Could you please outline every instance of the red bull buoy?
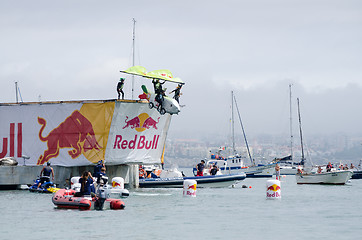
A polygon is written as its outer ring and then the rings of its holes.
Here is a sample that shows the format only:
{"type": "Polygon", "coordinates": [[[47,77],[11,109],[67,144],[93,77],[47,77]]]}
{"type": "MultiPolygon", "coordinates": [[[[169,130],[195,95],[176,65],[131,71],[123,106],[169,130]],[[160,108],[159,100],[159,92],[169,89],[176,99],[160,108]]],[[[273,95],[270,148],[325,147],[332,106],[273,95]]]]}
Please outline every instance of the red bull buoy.
{"type": "Polygon", "coordinates": [[[279,180],[267,180],[266,185],[266,198],[269,199],[280,199],[281,197],[281,184],[279,180]]]}
{"type": "Polygon", "coordinates": [[[121,177],[115,177],[113,178],[112,179],[112,187],[115,189],[124,189],[124,179],[121,177]]]}
{"type": "Polygon", "coordinates": [[[183,196],[194,197],[196,197],[196,195],[197,181],[195,180],[184,180],[183,185],[183,196]]]}

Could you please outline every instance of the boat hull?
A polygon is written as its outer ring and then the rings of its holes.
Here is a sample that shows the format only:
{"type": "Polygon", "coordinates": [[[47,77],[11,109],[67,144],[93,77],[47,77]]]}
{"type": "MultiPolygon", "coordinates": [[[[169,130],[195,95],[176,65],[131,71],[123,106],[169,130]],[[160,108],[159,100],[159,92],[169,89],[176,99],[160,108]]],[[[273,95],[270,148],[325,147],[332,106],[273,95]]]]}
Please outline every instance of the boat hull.
{"type": "Polygon", "coordinates": [[[241,173],[239,174],[218,175],[208,176],[188,177],[166,178],[157,178],[139,179],[139,186],[142,188],[155,188],[159,187],[166,188],[174,188],[183,187],[184,180],[197,180],[197,187],[227,187],[233,184],[246,178],[246,173],[241,173]]]}
{"type": "Polygon", "coordinates": [[[297,184],[324,184],[339,185],[343,185],[351,178],[352,174],[352,172],[347,170],[348,171],[340,171],[321,173],[301,174],[300,173],[296,174],[296,178],[297,184]]]}
{"type": "Polygon", "coordinates": [[[352,177],[350,178],[355,179],[362,179],[362,171],[353,171],[352,177]]]}
{"type": "MultiPolygon", "coordinates": [[[[86,197],[74,197],[75,191],[73,190],[60,189],[53,195],[52,200],[53,204],[58,208],[67,209],[71,209],[90,210],[94,209],[95,210],[101,210],[97,208],[97,200],[96,198],[86,197]]],[[[126,207],[125,206],[124,202],[119,199],[108,198],[107,197],[102,204],[102,209],[112,209],[116,210],[119,209],[123,209],[126,207]]]]}

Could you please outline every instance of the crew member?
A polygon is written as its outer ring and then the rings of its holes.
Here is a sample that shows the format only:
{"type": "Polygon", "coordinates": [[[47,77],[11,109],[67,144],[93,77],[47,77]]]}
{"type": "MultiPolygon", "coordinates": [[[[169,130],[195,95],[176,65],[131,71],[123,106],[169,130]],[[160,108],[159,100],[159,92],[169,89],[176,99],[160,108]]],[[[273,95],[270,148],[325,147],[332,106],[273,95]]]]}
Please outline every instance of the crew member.
{"type": "Polygon", "coordinates": [[[211,176],[212,175],[216,175],[219,169],[215,163],[210,171],[211,176]]]}
{"type": "Polygon", "coordinates": [[[93,176],[96,178],[100,177],[102,167],[103,168],[105,168],[105,166],[102,160],[98,161],[98,162],[96,166],[94,166],[94,169],[93,176]]]}
{"type": "Polygon", "coordinates": [[[182,93],[180,92],[182,85],[183,84],[179,84],[176,88],[177,89],[175,89],[169,93],[170,95],[173,91],[174,93],[174,97],[173,97],[179,104],[179,98],[181,94],[182,96],[182,93]]]}
{"type": "Polygon", "coordinates": [[[120,94],[122,94],[122,99],[124,99],[124,91],[123,93],[124,81],[125,79],[124,78],[120,78],[119,82],[118,82],[117,86],[118,100],[120,99],[120,94]]]}
{"type": "Polygon", "coordinates": [[[40,174],[40,181],[38,185],[38,189],[44,182],[49,181],[50,181],[50,175],[52,175],[52,180],[54,180],[54,171],[52,167],[50,167],[51,163],[49,162],[47,162],[47,166],[44,166],[41,171],[40,174]]]}
{"type": "Polygon", "coordinates": [[[202,161],[196,165],[197,172],[196,176],[203,176],[203,171],[205,167],[205,162],[204,160],[200,160],[202,161]]]}
{"type": "Polygon", "coordinates": [[[93,179],[91,173],[87,171],[85,171],[82,176],[79,180],[79,182],[81,185],[80,192],[74,195],[75,196],[79,196],[90,195],[93,197],[95,197],[96,196],[94,192],[92,190],[93,183],[93,179]]]}

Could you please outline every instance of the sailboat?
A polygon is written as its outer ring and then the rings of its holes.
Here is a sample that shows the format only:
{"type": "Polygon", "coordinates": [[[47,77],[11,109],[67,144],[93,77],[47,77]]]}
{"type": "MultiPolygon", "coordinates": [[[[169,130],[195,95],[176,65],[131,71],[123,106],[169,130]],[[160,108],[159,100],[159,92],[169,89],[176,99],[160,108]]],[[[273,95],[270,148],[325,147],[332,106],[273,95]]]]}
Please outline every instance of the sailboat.
{"type": "MultiPolygon", "coordinates": [[[[309,172],[305,172],[304,169],[298,169],[298,173],[296,175],[296,180],[297,184],[323,184],[342,185],[346,184],[346,182],[350,179],[352,175],[352,171],[350,170],[342,170],[332,169],[329,171],[321,171],[315,172],[313,171],[309,172]]],[[[302,154],[301,158],[301,162],[304,167],[304,165],[305,161],[303,143],[300,112],[299,102],[299,98],[297,98],[298,109],[299,127],[300,131],[301,149],[302,154]]]]}
{"type": "MultiPolygon", "coordinates": [[[[232,140],[232,156],[223,156],[223,152],[226,148],[220,148],[215,154],[211,154],[209,159],[205,164],[211,166],[216,163],[217,163],[220,170],[225,171],[231,173],[245,173],[248,178],[272,177],[276,163],[262,164],[256,164],[254,159],[252,158],[248,143],[245,132],[241,117],[233,91],[231,93],[232,103],[231,110],[232,140]],[[244,161],[246,158],[241,156],[236,152],[235,147],[234,119],[234,103],[237,110],[238,115],[248,155],[251,165],[245,165],[244,161]],[[221,165],[218,160],[223,160],[221,165]]],[[[209,169],[205,168],[204,174],[208,174],[209,169]]],[[[193,170],[195,175],[197,171],[195,167],[193,170]]]]}
{"type": "Polygon", "coordinates": [[[297,166],[302,164],[300,163],[295,163],[293,159],[293,139],[292,110],[292,84],[289,84],[289,105],[290,125],[290,155],[282,158],[275,158],[272,162],[278,163],[280,167],[280,174],[283,175],[295,175],[297,172],[297,166]]]}

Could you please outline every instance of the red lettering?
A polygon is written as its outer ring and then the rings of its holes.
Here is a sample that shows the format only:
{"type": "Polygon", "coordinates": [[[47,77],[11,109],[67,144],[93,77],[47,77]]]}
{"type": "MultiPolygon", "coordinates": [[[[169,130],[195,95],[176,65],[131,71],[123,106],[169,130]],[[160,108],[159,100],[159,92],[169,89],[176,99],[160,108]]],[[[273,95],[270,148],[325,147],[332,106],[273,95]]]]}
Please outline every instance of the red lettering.
{"type": "Polygon", "coordinates": [[[8,140],[7,138],[3,138],[3,145],[2,152],[0,154],[0,158],[4,158],[6,156],[7,152],[8,140]]]}
{"type": "Polygon", "coordinates": [[[137,149],[141,149],[144,148],[145,144],[144,142],[145,140],[145,136],[141,136],[138,144],[137,149]]]}
{"type": "Polygon", "coordinates": [[[14,157],[14,150],[15,146],[14,142],[15,136],[15,123],[10,123],[10,157],[14,157]]]}
{"type": "Polygon", "coordinates": [[[128,142],[129,141],[126,140],[122,141],[121,147],[122,149],[126,149],[128,144],[128,142]]]}
{"type": "Polygon", "coordinates": [[[18,123],[18,127],[17,140],[17,155],[18,157],[22,157],[22,123],[18,123]]]}
{"type": "Polygon", "coordinates": [[[129,149],[135,149],[136,142],[137,138],[137,136],[136,134],[134,140],[129,141],[129,147],[128,145],[129,149]]]}
{"type": "Polygon", "coordinates": [[[138,141],[138,135],[135,135],[133,140],[127,141],[129,140],[123,140],[122,136],[120,135],[116,135],[113,148],[114,149],[118,148],[119,149],[136,149],[134,148],[141,149],[156,149],[158,144],[159,136],[160,135],[154,135],[152,141],[148,140],[146,140],[146,136],[140,136],[138,141]]]}
{"type": "Polygon", "coordinates": [[[117,145],[118,150],[120,147],[120,143],[122,139],[122,136],[120,135],[116,135],[114,146],[113,148],[115,149],[117,145]]]}
{"type": "Polygon", "coordinates": [[[146,149],[150,149],[153,142],[151,141],[146,141],[145,147],[146,149]]]}

